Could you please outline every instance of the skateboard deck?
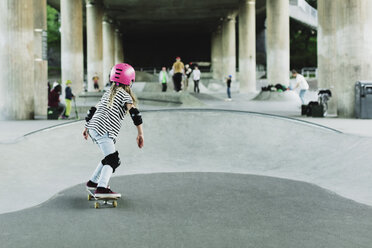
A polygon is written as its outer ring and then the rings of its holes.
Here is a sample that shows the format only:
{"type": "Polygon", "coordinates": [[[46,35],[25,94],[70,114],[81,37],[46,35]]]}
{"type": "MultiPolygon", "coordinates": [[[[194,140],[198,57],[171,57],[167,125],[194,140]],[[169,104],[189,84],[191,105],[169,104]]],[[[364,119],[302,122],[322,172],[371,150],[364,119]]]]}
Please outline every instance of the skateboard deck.
{"type": "Polygon", "coordinates": [[[100,204],[106,205],[110,205],[115,208],[116,206],[117,208],[118,202],[117,204],[117,199],[121,198],[121,196],[117,197],[97,197],[94,192],[95,192],[95,189],[86,188],[86,189],[88,192],[88,200],[94,200],[94,207],[97,208],[98,208],[102,205],[100,204]]]}

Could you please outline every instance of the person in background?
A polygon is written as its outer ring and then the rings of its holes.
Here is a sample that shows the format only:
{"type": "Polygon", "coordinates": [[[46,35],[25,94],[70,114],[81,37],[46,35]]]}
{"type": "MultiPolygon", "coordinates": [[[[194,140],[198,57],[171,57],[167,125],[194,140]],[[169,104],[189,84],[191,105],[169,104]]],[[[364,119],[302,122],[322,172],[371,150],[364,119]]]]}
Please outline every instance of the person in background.
{"type": "Polygon", "coordinates": [[[92,79],[94,84],[94,89],[98,91],[100,91],[99,86],[99,78],[96,74],[95,77],[94,75],[92,79]]]}
{"type": "Polygon", "coordinates": [[[229,75],[226,80],[227,92],[227,97],[229,97],[225,100],[230,101],[232,100],[231,95],[231,89],[232,75],[229,75]]]}
{"type": "Polygon", "coordinates": [[[162,67],[162,69],[159,74],[159,83],[161,83],[162,87],[162,92],[166,92],[167,88],[167,84],[169,80],[168,74],[166,70],[166,67],[162,67]]]}
{"type": "Polygon", "coordinates": [[[61,114],[64,112],[65,108],[64,103],[63,105],[60,101],[60,97],[62,89],[61,85],[56,82],[53,84],[53,88],[50,93],[48,97],[48,107],[56,108],[59,116],[61,114]]]}
{"type": "Polygon", "coordinates": [[[194,92],[196,93],[200,93],[199,84],[201,74],[200,69],[199,71],[197,64],[194,68],[193,73],[192,71],[193,76],[194,86],[194,92]]]}
{"type": "Polygon", "coordinates": [[[181,58],[177,56],[176,61],[173,65],[172,68],[174,72],[173,78],[174,84],[174,88],[176,92],[182,91],[181,90],[181,86],[182,78],[184,71],[184,65],[181,61],[181,58]]]}
{"type": "Polygon", "coordinates": [[[292,90],[296,90],[294,89],[298,88],[300,89],[299,96],[302,102],[303,105],[304,103],[304,96],[306,92],[309,88],[309,86],[305,78],[295,70],[292,70],[292,76],[296,78],[296,83],[292,90]]]}
{"type": "Polygon", "coordinates": [[[186,91],[188,87],[188,82],[190,77],[192,73],[192,70],[189,65],[190,64],[186,64],[185,67],[185,79],[184,90],[186,91]]]}
{"type": "Polygon", "coordinates": [[[68,80],[66,81],[65,96],[65,100],[66,106],[64,114],[62,115],[62,119],[65,119],[69,118],[71,110],[71,100],[76,97],[73,94],[70,86],[72,82],[70,81],[72,80],[68,80]]]}

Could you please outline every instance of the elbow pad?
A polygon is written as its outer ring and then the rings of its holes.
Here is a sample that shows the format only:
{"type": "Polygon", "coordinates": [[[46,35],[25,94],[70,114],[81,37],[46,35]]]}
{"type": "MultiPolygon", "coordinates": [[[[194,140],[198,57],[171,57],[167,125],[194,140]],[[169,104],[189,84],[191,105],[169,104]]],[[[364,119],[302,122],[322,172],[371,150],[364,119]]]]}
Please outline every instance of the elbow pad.
{"type": "Polygon", "coordinates": [[[86,122],[89,122],[92,118],[94,114],[96,111],[96,107],[91,107],[89,111],[88,109],[87,116],[85,118],[86,122]]]}
{"type": "Polygon", "coordinates": [[[132,107],[129,111],[129,112],[134,124],[137,126],[142,124],[143,123],[142,119],[141,114],[137,108],[132,107]]]}

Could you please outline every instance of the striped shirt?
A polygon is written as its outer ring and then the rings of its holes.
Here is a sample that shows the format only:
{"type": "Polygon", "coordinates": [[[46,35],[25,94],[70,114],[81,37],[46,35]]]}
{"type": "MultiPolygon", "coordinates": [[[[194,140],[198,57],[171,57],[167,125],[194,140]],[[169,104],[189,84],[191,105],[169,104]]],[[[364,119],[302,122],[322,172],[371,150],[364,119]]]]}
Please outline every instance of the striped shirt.
{"type": "Polygon", "coordinates": [[[129,104],[133,104],[133,101],[130,95],[122,88],[118,86],[118,88],[111,107],[108,106],[111,89],[109,91],[105,92],[98,104],[97,109],[91,120],[85,124],[85,128],[94,130],[101,136],[108,133],[109,137],[113,139],[116,143],[116,138],[119,132],[121,125],[121,120],[123,120],[125,113],[124,107],[126,103],[129,104]]]}

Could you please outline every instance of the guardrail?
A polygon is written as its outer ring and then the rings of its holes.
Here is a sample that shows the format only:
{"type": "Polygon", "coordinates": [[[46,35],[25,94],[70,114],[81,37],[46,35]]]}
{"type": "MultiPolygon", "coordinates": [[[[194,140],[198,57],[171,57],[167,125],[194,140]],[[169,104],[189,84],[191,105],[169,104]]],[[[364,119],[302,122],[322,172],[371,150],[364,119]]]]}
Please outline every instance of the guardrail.
{"type": "Polygon", "coordinates": [[[314,17],[315,18],[317,18],[317,10],[310,5],[304,0],[290,0],[290,4],[293,5],[297,6],[303,10],[306,13],[314,17]]]}
{"type": "Polygon", "coordinates": [[[301,69],[301,74],[306,78],[317,78],[318,73],[318,69],[314,67],[305,67],[301,69]]]}

